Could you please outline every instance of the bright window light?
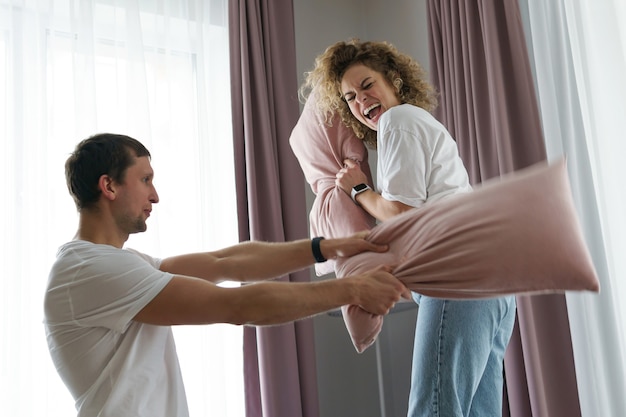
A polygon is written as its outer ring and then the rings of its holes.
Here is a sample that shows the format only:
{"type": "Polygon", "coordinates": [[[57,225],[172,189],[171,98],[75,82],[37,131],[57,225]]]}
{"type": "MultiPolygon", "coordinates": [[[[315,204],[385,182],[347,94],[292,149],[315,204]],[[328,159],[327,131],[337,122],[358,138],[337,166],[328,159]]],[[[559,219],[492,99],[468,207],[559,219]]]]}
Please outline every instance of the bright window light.
{"type": "MultiPolygon", "coordinates": [[[[217,249],[238,242],[231,126],[227,14],[227,0],[173,0],[121,2],[106,0],[83,2],[52,0],[45,2],[9,2],[0,4],[0,171],[4,202],[0,206],[3,277],[0,281],[0,398],[3,415],[49,417],[76,415],[73,400],[57,374],[48,353],[43,325],[43,294],[49,269],[59,246],[72,238],[77,228],[77,213],[65,185],[63,168],[66,158],[80,140],[98,132],[124,133],[140,140],[151,152],[159,200],[148,222],[148,232],[132,236],[125,245],[157,257],[217,249]]],[[[174,327],[174,333],[192,416],[244,417],[242,327],[227,325],[174,327]]]]}

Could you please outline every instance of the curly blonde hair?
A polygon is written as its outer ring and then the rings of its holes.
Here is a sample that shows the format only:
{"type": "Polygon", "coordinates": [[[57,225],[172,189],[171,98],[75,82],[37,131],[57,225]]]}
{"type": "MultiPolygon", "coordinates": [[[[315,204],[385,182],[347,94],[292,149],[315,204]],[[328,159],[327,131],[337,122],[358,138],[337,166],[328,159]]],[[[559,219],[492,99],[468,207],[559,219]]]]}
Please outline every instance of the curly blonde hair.
{"type": "Polygon", "coordinates": [[[376,148],[376,132],[368,128],[356,119],[352,114],[347,103],[343,98],[341,87],[342,78],[348,68],[355,64],[362,64],[373,70],[382,74],[391,85],[396,87],[396,93],[401,103],[409,103],[431,112],[437,105],[437,98],[435,89],[427,80],[426,72],[419,63],[409,56],[400,52],[391,43],[368,41],[362,42],[357,39],[352,39],[348,41],[340,41],[330,46],[316,58],[314,68],[306,74],[306,79],[300,89],[300,96],[305,101],[314,89],[318,109],[329,123],[334,114],[338,114],[345,125],[352,129],[359,138],[363,140],[369,147],[376,148]]]}

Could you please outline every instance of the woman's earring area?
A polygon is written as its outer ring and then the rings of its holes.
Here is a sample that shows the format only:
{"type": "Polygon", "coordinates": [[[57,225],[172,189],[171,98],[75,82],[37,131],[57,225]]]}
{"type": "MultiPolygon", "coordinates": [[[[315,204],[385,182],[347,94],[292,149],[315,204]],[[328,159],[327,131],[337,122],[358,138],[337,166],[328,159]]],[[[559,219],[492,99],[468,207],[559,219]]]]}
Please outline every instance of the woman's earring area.
{"type": "Polygon", "coordinates": [[[395,78],[393,82],[393,85],[398,93],[401,89],[403,84],[403,80],[400,78],[395,78]]]}

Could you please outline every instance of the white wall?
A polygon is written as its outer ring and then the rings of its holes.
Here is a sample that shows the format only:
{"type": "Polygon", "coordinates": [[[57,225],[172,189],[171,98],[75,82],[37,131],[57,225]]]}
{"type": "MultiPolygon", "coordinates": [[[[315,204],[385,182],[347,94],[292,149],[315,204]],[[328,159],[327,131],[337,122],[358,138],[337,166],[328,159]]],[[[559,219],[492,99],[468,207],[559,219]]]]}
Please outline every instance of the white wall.
{"type": "MultiPolygon", "coordinates": [[[[334,315],[321,315],[314,319],[321,417],[353,416],[364,417],[396,417],[406,415],[415,318],[417,309],[407,303],[386,317],[378,342],[361,354],[356,353],[341,317],[334,315]]],[[[321,53],[332,43],[354,37],[364,40],[383,40],[391,42],[402,51],[414,57],[428,70],[428,38],[425,0],[294,0],[294,13],[296,38],[298,81],[303,82],[305,72],[311,68],[317,55],[321,53]]],[[[306,183],[309,208],[314,197],[306,183]]],[[[371,165],[375,169],[375,152],[370,152],[371,165]]]]}
{"type": "Polygon", "coordinates": [[[297,54],[297,67],[300,83],[303,79],[303,73],[312,67],[315,57],[324,51],[326,47],[335,42],[355,37],[365,40],[382,40],[391,42],[399,49],[417,59],[424,68],[429,69],[428,48],[428,36],[426,10],[426,0],[294,0],[294,12],[297,54]]]}

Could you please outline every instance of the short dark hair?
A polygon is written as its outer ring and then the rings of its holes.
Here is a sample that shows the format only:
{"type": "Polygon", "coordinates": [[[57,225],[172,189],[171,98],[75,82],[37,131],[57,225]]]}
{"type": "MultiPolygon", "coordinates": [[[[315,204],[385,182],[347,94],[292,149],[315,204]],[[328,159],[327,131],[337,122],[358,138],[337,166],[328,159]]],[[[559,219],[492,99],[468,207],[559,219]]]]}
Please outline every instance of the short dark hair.
{"type": "Polygon", "coordinates": [[[78,210],[92,206],[98,201],[101,192],[98,187],[99,178],[103,175],[107,175],[117,182],[123,182],[127,168],[133,165],[136,157],[150,157],[150,153],[145,146],[135,139],[125,135],[106,133],[100,133],[92,136],[80,142],[65,163],[65,172],[68,189],[75,202],[78,210]]]}

